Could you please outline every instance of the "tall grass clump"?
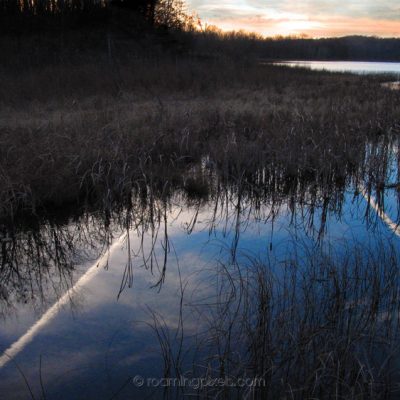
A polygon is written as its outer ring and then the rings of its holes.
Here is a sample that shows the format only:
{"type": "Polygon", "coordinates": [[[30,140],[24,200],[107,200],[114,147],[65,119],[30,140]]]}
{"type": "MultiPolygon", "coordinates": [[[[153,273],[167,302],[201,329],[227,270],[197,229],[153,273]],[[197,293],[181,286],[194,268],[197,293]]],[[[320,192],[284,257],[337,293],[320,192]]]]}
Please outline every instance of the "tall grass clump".
{"type": "Polygon", "coordinates": [[[179,59],[172,56],[161,61],[154,59],[121,62],[112,74],[107,63],[48,66],[43,70],[32,67],[32,75],[24,74],[20,76],[11,70],[0,89],[0,100],[3,104],[0,122],[0,214],[9,218],[19,212],[35,213],[44,208],[74,203],[81,206],[88,200],[107,204],[130,191],[133,186],[148,176],[168,184],[176,181],[188,167],[198,165],[204,157],[208,157],[213,168],[226,177],[279,168],[287,178],[299,175],[328,179],[332,173],[339,182],[355,171],[365,158],[366,140],[379,141],[381,137],[394,137],[399,131],[399,93],[381,87],[379,78],[327,74],[255,64],[247,65],[219,60],[204,63],[189,59],[179,59]]]}

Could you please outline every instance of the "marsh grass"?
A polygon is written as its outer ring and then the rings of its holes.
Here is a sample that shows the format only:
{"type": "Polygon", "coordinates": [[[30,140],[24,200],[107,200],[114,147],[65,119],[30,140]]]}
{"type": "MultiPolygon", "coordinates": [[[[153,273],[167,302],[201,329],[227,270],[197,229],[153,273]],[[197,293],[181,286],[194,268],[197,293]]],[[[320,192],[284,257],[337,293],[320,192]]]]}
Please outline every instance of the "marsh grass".
{"type": "MultiPolygon", "coordinates": [[[[55,51],[55,62],[28,63],[24,71],[14,67],[13,57],[4,63],[0,91],[1,110],[0,115],[0,216],[11,219],[18,213],[35,214],[45,209],[62,208],[69,204],[81,207],[90,202],[106,209],[130,193],[133,187],[158,183],[161,187],[186,186],[187,190],[208,193],[203,181],[183,176],[208,156],[208,168],[229,179],[243,179],[260,171],[270,171],[271,179],[282,179],[289,183],[292,178],[330,180],[333,174],[337,181],[344,180],[365,157],[365,142],[384,136],[395,136],[399,131],[399,93],[381,87],[381,78],[322,73],[264,65],[253,62],[239,62],[223,57],[207,60],[151,51],[148,57],[136,57],[125,43],[113,55],[112,63],[97,50],[87,55],[82,51],[68,62],[60,62],[62,51],[55,51]],[[273,174],[278,169],[281,176],[273,174]]],[[[40,48],[30,60],[40,60],[40,48]]]]}
{"type": "MultiPolygon", "coordinates": [[[[389,166],[398,155],[398,135],[400,131],[400,93],[380,86],[388,77],[355,76],[276,67],[230,55],[228,51],[217,54],[180,54],[176,46],[170,51],[154,45],[154,37],[134,41],[112,31],[109,42],[103,32],[74,33],[0,39],[0,51],[8,56],[0,64],[0,125],[1,315],[6,315],[17,302],[47,302],[46,286],[54,286],[60,293],[73,284],[74,265],[93,253],[105,252],[115,231],[124,230],[141,237],[141,265],[155,275],[154,289],[162,290],[171,251],[168,228],[168,213],[172,203],[186,204],[193,208],[193,217],[186,227],[188,235],[194,230],[199,211],[205,203],[213,212],[208,227],[210,234],[226,216],[233,217],[233,242],[228,250],[231,262],[219,263],[215,270],[215,297],[204,304],[185,301],[184,281],[180,286],[180,311],[178,327],[173,333],[156,310],[149,310],[154,331],[160,342],[166,377],[185,373],[186,340],[183,313],[188,309],[204,323],[196,339],[195,351],[202,356],[193,366],[192,376],[264,378],[266,386],[242,392],[197,392],[199,398],[243,396],[288,399],[321,398],[395,398],[398,391],[398,328],[399,278],[397,250],[386,243],[375,253],[365,254],[365,247],[351,248],[341,253],[305,250],[306,258],[294,255],[278,265],[268,260],[249,259],[242,264],[237,257],[241,216],[250,214],[271,222],[283,206],[288,208],[294,220],[297,212],[307,228],[317,232],[318,245],[323,238],[328,213],[341,214],[346,190],[352,189],[356,200],[361,184],[383,204],[385,190],[400,182],[389,182],[389,166]],[[150,233],[150,253],[143,253],[143,243],[150,233]],[[68,209],[62,222],[51,219],[68,209]],[[160,242],[163,251],[159,257],[154,252],[160,242]]],[[[129,247],[126,267],[121,273],[120,293],[132,284],[132,252],[129,247]]]]}

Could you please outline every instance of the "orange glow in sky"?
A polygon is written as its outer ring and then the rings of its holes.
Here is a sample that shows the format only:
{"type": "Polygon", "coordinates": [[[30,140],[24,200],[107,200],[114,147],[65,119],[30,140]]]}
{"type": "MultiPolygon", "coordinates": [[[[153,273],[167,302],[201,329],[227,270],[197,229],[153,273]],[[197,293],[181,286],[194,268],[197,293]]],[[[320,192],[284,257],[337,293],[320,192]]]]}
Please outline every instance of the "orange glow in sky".
{"type": "Polygon", "coordinates": [[[334,1],[324,0],[315,0],[301,1],[285,0],[279,1],[271,0],[267,1],[257,0],[221,0],[217,2],[208,0],[188,0],[187,4],[190,10],[195,11],[200,17],[203,23],[215,25],[224,30],[244,30],[258,33],[267,36],[283,35],[283,36],[304,34],[310,37],[327,37],[353,35],[362,35],[388,37],[400,37],[400,1],[396,0],[338,0],[334,1]]]}

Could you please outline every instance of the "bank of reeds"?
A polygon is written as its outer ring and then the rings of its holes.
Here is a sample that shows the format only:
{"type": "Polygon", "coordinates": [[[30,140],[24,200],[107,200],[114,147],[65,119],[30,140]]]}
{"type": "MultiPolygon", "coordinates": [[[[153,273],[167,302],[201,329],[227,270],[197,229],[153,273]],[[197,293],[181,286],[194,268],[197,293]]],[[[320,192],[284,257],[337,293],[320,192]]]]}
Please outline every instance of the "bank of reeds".
{"type": "Polygon", "coordinates": [[[233,62],[226,59],[204,60],[167,56],[163,58],[136,59],[132,57],[111,66],[106,60],[92,63],[59,63],[40,67],[31,65],[24,71],[15,71],[5,65],[0,90],[0,215],[8,218],[21,211],[32,213],[49,206],[63,207],[70,202],[81,206],[87,199],[106,206],[129,192],[135,185],[158,181],[163,185],[184,184],[183,172],[208,157],[208,167],[227,177],[236,177],[262,170],[271,171],[279,169],[282,179],[294,177],[326,179],[330,173],[342,182],[357,169],[365,158],[365,141],[398,134],[400,118],[399,93],[380,87],[381,78],[321,73],[251,63],[233,62]]]}

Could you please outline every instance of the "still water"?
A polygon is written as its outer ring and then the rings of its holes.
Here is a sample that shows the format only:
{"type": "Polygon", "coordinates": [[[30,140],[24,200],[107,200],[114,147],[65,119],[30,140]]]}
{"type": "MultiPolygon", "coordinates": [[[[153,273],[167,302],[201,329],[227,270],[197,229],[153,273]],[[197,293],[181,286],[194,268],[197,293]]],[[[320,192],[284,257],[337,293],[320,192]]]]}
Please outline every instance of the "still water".
{"type": "MultiPolygon", "coordinates": [[[[100,214],[83,215],[64,224],[43,223],[37,231],[22,231],[13,239],[3,236],[2,243],[0,353],[7,352],[0,360],[0,399],[40,398],[55,399],[108,399],[163,398],[166,388],[162,377],[179,377],[185,381],[167,388],[175,395],[197,394],[199,377],[217,377],[226,374],[233,380],[256,377],[259,349],[253,340],[264,317],[269,314],[268,342],[277,364],[285,365],[286,353],[294,354],[290,339],[317,324],[326,335],[332,331],[333,337],[350,330],[351,319],[368,324],[373,317],[362,317],[373,308],[370,301],[382,286],[382,301],[377,308],[373,322],[375,332],[381,332],[381,324],[385,323],[386,340],[395,335],[397,283],[399,200],[399,158],[397,144],[384,142],[366,146],[366,167],[376,155],[384,161],[381,178],[386,189],[379,191],[369,188],[370,171],[339,181],[332,175],[332,182],[308,182],[304,187],[281,188],[274,182],[263,181],[265,172],[257,173],[263,186],[271,185],[275,190],[263,192],[222,184],[213,172],[209,177],[214,186],[207,197],[193,198],[178,191],[167,198],[133,199],[129,209],[119,210],[105,221],[100,214]],[[339,306],[346,315],[346,320],[330,320],[339,306]],[[257,299],[265,292],[274,301],[268,306],[257,299]],[[343,305],[334,299],[344,295],[343,305]],[[300,320],[305,324],[297,334],[300,320]]],[[[248,383],[234,389],[244,398],[252,394],[253,386],[248,383]]],[[[393,348],[377,348],[388,366],[387,353],[394,355],[393,348]]],[[[214,385],[210,387],[213,398],[220,398],[214,385]]],[[[279,370],[267,379],[282,379],[279,370]]],[[[324,342],[331,338],[322,336],[324,342]]]]}
{"type": "Polygon", "coordinates": [[[349,72],[359,74],[393,74],[400,77],[400,63],[396,62],[365,62],[343,61],[288,61],[275,64],[293,67],[299,67],[308,68],[312,70],[324,70],[334,72],[349,72]]]}

